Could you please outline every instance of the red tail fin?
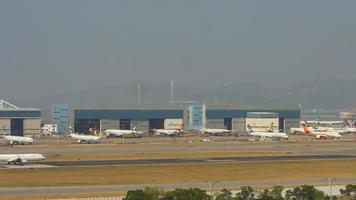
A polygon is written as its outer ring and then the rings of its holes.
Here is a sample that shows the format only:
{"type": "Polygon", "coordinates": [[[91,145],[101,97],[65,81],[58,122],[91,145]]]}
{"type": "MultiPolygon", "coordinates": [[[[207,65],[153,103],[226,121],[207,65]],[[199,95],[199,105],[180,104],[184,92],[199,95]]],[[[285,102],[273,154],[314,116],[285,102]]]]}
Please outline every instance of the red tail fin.
{"type": "Polygon", "coordinates": [[[271,132],[273,132],[273,128],[274,124],[272,121],[269,128],[270,133],[271,132]]]}
{"type": "Polygon", "coordinates": [[[305,124],[303,124],[304,132],[304,133],[306,136],[310,135],[310,132],[308,128],[305,124]]]}
{"type": "Polygon", "coordinates": [[[178,130],[181,131],[183,131],[184,127],[184,123],[182,123],[178,130]]]}

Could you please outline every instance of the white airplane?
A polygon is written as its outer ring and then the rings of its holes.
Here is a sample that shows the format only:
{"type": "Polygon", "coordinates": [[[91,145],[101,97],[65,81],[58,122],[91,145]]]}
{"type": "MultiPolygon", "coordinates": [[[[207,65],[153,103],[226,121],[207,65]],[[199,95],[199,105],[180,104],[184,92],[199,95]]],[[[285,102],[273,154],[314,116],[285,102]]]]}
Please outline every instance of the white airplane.
{"type": "Polygon", "coordinates": [[[7,162],[7,164],[22,165],[27,162],[32,161],[37,161],[45,159],[45,157],[41,154],[0,154],[0,161],[5,162],[7,162]]]}
{"type": "Polygon", "coordinates": [[[272,131],[264,132],[254,132],[250,125],[247,125],[247,130],[249,134],[255,137],[259,137],[263,139],[268,138],[286,139],[288,139],[288,135],[286,133],[278,132],[270,132],[272,131]]]}
{"type": "Polygon", "coordinates": [[[327,127],[320,127],[320,122],[318,122],[313,126],[311,127],[310,123],[307,121],[305,121],[301,123],[301,127],[299,128],[291,128],[290,132],[293,134],[297,134],[297,133],[301,134],[305,133],[304,128],[304,126],[308,127],[309,130],[314,132],[315,131],[326,131],[331,128],[327,127]]]}
{"type": "Polygon", "coordinates": [[[100,137],[89,135],[83,135],[71,133],[70,136],[72,138],[76,140],[78,144],[80,144],[84,142],[89,144],[92,143],[96,143],[96,144],[100,143],[100,137]]]}
{"type": "Polygon", "coordinates": [[[351,133],[353,128],[352,127],[352,126],[348,126],[337,128],[335,128],[332,126],[341,125],[343,124],[343,121],[307,121],[304,122],[309,126],[310,123],[316,124],[314,128],[316,132],[320,131],[337,132],[340,134],[342,134],[351,133]],[[350,127],[350,129],[348,128],[350,127]]]}
{"type": "Polygon", "coordinates": [[[1,137],[5,139],[10,145],[16,145],[23,144],[21,145],[28,144],[32,144],[34,140],[31,137],[17,136],[8,135],[8,134],[5,129],[5,127],[3,127],[3,135],[0,136],[1,137]]]}
{"type": "Polygon", "coordinates": [[[120,137],[128,135],[136,135],[143,134],[143,132],[139,131],[135,131],[136,127],[134,126],[132,130],[128,130],[114,129],[108,129],[104,131],[107,137],[113,136],[118,137],[120,137]]]}
{"type": "Polygon", "coordinates": [[[322,126],[329,126],[338,125],[342,125],[343,123],[343,121],[307,121],[307,123],[316,124],[320,124],[322,126]]]}
{"type": "Polygon", "coordinates": [[[332,129],[325,131],[318,130],[310,129],[305,124],[303,125],[304,133],[307,136],[315,136],[317,140],[318,139],[336,138],[335,139],[342,137],[340,136],[342,135],[338,132],[331,130],[332,129]]]}
{"type": "Polygon", "coordinates": [[[206,133],[214,135],[229,133],[233,132],[233,130],[221,129],[215,129],[203,128],[198,131],[203,134],[205,134],[206,133]]]}
{"type": "Polygon", "coordinates": [[[72,127],[67,128],[69,129],[70,134],[69,136],[77,141],[78,144],[82,144],[84,142],[89,144],[92,143],[96,143],[96,144],[100,143],[100,137],[89,135],[85,135],[75,134],[73,131],[72,127]]]}
{"type": "Polygon", "coordinates": [[[291,128],[291,132],[292,134],[299,133],[304,133],[305,135],[305,131],[304,127],[307,127],[309,131],[309,132],[313,132],[317,133],[317,132],[321,133],[325,132],[328,134],[320,134],[322,135],[320,136],[329,134],[331,137],[335,137],[335,138],[339,137],[338,134],[340,135],[352,132],[354,128],[350,127],[337,128],[329,127],[321,127],[321,125],[329,124],[331,123],[333,124],[339,124],[339,121],[336,121],[333,123],[333,121],[328,121],[325,123],[326,122],[313,121],[314,125],[315,124],[313,127],[310,126],[311,122],[312,121],[306,121],[300,125],[303,127],[299,128],[291,128]]]}
{"type": "Polygon", "coordinates": [[[162,136],[160,135],[173,136],[178,135],[183,133],[183,129],[184,125],[183,124],[177,129],[158,129],[154,130],[156,134],[162,136]]]}

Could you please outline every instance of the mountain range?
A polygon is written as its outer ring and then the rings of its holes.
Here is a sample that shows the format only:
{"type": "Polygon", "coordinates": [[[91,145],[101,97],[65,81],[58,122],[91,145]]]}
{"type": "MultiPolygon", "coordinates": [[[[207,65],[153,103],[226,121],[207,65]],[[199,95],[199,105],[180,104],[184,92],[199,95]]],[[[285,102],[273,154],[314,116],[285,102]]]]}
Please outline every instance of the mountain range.
{"type": "MultiPolygon", "coordinates": [[[[253,82],[219,86],[211,86],[207,87],[199,86],[193,86],[176,80],[174,90],[175,101],[195,101],[211,103],[231,104],[235,103],[248,104],[300,104],[306,109],[343,109],[356,107],[356,79],[351,80],[328,79],[330,80],[314,80],[288,85],[280,85],[277,87],[269,87],[253,82]]],[[[25,99],[16,99],[16,102],[26,106],[31,105],[37,107],[42,107],[57,103],[78,104],[135,104],[137,96],[137,85],[133,84],[102,87],[88,89],[69,93],[58,93],[54,95],[25,99]]],[[[146,104],[164,104],[169,102],[170,94],[170,85],[169,81],[150,84],[141,84],[141,103],[146,104]]]]}

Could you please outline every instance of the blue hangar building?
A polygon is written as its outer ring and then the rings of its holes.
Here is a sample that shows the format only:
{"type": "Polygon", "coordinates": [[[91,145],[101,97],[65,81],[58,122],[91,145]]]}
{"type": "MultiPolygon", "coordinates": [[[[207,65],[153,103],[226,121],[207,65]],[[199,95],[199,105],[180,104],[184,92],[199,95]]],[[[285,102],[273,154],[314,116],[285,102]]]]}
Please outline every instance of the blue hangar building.
{"type": "Polygon", "coordinates": [[[1,135],[3,131],[9,134],[16,136],[22,136],[27,135],[32,136],[40,134],[41,126],[41,110],[36,108],[29,108],[19,107],[4,100],[0,98],[0,123],[1,135]]]}
{"type": "Polygon", "coordinates": [[[301,116],[301,105],[255,105],[233,104],[219,105],[221,104],[186,104],[164,105],[144,105],[71,105],[69,109],[68,118],[69,125],[73,127],[75,132],[82,133],[89,133],[90,131],[103,132],[107,129],[122,129],[126,130],[134,128],[140,131],[148,132],[154,129],[158,129],[162,128],[173,129],[178,128],[183,122],[185,130],[198,130],[202,128],[223,128],[236,131],[242,133],[246,133],[246,119],[254,113],[273,113],[273,116],[277,116],[278,130],[284,131],[288,133],[292,127],[299,127],[301,116]]]}

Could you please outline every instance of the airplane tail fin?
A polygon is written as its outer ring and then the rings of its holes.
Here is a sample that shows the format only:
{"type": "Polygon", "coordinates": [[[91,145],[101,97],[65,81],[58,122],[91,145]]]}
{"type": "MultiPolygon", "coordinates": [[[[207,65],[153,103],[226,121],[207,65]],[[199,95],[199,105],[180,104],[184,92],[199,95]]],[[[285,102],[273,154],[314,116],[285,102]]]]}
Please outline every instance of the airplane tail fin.
{"type": "Polygon", "coordinates": [[[178,130],[181,131],[183,131],[184,127],[184,123],[182,123],[178,130]]]}
{"type": "Polygon", "coordinates": [[[247,126],[248,133],[252,133],[253,131],[253,130],[249,124],[247,126]]]}
{"type": "Polygon", "coordinates": [[[134,123],[132,126],[132,130],[135,131],[136,131],[136,125],[134,123]]]}
{"type": "Polygon", "coordinates": [[[355,120],[351,123],[350,127],[355,127],[356,125],[356,120],[355,120]]]}
{"type": "Polygon", "coordinates": [[[72,127],[70,125],[68,128],[69,134],[73,134],[74,132],[72,127]]]}
{"type": "Polygon", "coordinates": [[[305,135],[307,136],[310,135],[310,132],[307,126],[308,125],[303,124],[304,134],[305,135]]]}
{"type": "Polygon", "coordinates": [[[316,125],[312,128],[317,129],[320,127],[320,121],[318,121],[316,125]]]}
{"type": "Polygon", "coordinates": [[[274,131],[273,128],[274,123],[272,121],[268,129],[269,132],[273,132],[274,131]]]}

